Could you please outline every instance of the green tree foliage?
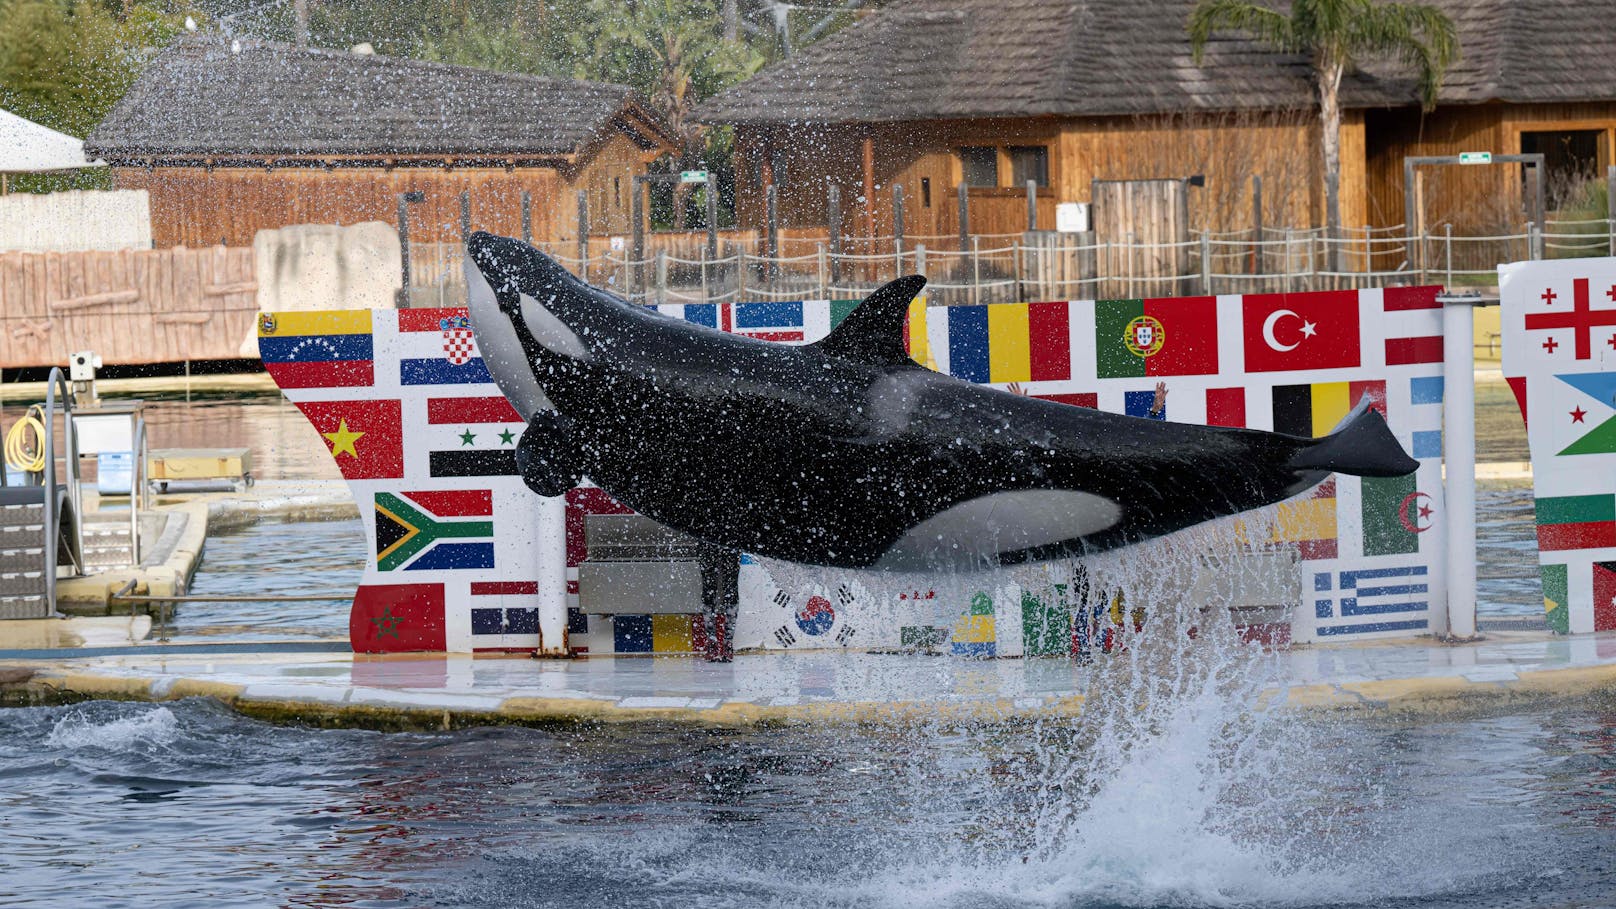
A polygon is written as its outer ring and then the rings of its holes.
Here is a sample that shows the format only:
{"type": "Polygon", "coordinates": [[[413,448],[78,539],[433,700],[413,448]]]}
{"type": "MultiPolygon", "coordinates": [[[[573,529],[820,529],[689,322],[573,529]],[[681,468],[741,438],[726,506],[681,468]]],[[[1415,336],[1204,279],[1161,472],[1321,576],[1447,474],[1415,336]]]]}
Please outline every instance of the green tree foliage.
{"type": "MultiPolygon", "coordinates": [[[[84,137],[99,122],[135,80],[145,60],[183,28],[184,11],[140,3],[113,7],[87,0],[0,0],[0,108],[73,136],[84,137]]],[[[16,178],[11,184],[14,189],[40,191],[75,185],[100,185],[105,174],[89,174],[76,180],[71,174],[16,178]]]]}
{"type": "Polygon", "coordinates": [[[1427,111],[1434,106],[1442,79],[1460,51],[1453,21],[1438,8],[1420,3],[1377,3],[1372,0],[1291,0],[1288,13],[1249,0],[1203,0],[1193,10],[1186,25],[1198,65],[1207,44],[1217,31],[1242,31],[1282,52],[1305,54],[1311,63],[1321,114],[1321,150],[1326,187],[1326,219],[1332,233],[1340,228],[1339,188],[1340,82],[1345,71],[1364,58],[1393,57],[1413,68],[1418,77],[1421,102],[1427,111]]]}

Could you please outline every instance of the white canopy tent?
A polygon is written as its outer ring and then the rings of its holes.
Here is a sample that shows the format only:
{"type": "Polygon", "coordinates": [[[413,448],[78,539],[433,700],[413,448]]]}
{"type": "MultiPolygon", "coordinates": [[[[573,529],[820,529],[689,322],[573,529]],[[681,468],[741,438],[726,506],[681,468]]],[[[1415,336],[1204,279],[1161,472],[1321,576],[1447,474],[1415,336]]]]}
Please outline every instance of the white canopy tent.
{"type": "Polygon", "coordinates": [[[104,166],[103,162],[86,160],[82,140],[40,125],[0,108],[0,181],[5,180],[5,175],[15,173],[44,173],[75,170],[88,167],[104,166]]]}

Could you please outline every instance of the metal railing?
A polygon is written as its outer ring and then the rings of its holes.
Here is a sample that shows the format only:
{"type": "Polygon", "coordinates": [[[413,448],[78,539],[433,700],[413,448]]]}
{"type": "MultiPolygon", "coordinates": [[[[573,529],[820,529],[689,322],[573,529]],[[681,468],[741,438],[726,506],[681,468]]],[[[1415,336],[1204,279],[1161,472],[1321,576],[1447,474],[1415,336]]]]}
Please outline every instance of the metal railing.
{"type": "Polygon", "coordinates": [[[66,453],[66,483],[68,502],[72,509],[72,531],[75,539],[70,553],[76,574],[84,574],[81,519],[82,514],[78,448],[76,431],[72,417],[73,399],[66,377],[61,368],[53,367],[47,379],[43,437],[44,467],[41,482],[44,487],[43,522],[46,536],[44,543],[44,573],[46,600],[54,614],[56,607],[56,592],[59,557],[61,515],[57,513],[58,482],[54,437],[59,389],[61,397],[66,453]]]}
{"type": "MultiPolygon", "coordinates": [[[[929,301],[946,305],[1043,299],[1102,298],[1343,289],[1390,284],[1490,284],[1501,261],[1616,254],[1616,219],[1550,219],[1542,225],[1527,222],[1522,231],[1475,235],[1455,234],[1451,224],[1410,235],[1403,226],[1343,228],[1333,234],[1322,228],[1266,228],[1235,231],[1192,231],[1187,240],[1143,243],[1132,238],[1100,239],[1093,233],[1030,232],[1022,235],[970,237],[968,248],[931,248],[918,237],[893,238],[890,252],[836,252],[826,240],[794,239],[797,250],[812,242],[809,253],[767,256],[737,245],[725,256],[685,258],[661,249],[636,260],[625,252],[576,257],[570,243],[536,244],[564,266],[627,299],[648,304],[859,297],[903,273],[927,274],[929,301]]],[[[464,302],[457,245],[441,244],[415,253],[441,256],[425,305],[458,305],[464,302]]]]}

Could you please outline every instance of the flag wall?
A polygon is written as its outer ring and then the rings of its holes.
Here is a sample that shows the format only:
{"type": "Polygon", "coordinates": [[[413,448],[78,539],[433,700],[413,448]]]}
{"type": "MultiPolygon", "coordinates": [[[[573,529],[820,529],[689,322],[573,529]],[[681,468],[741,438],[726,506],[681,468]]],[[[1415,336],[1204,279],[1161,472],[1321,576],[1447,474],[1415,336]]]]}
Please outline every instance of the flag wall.
{"type": "Polygon", "coordinates": [[[1616,258],[1520,262],[1500,267],[1503,370],[1525,416],[1533,470],[1535,517],[1546,619],[1551,628],[1562,633],[1616,630],[1616,258]]]}
{"type": "MultiPolygon", "coordinates": [[[[1441,392],[1440,311],[1429,289],[1121,301],[1062,301],[959,307],[912,306],[905,336],[912,354],[929,368],[1075,406],[1144,414],[1159,380],[1169,385],[1165,420],[1322,434],[1366,394],[1386,415],[1398,439],[1422,462],[1413,479],[1366,484],[1345,476],[1249,519],[1254,544],[1295,548],[1299,556],[1303,602],[1291,632],[1297,641],[1425,631],[1443,596],[1440,460],[1441,392]],[[1418,596],[1345,602],[1342,572],[1416,572],[1425,588],[1418,596]],[[1312,588],[1328,575],[1329,591],[1312,588]]],[[[272,315],[259,336],[299,339],[270,344],[266,367],[319,431],[359,500],[371,557],[353,608],[351,630],[356,649],[529,649],[536,646],[535,498],[514,474],[514,444],[525,428],[492,383],[463,327],[464,309],[272,315]]],[[[736,646],[777,649],[930,647],[967,656],[1020,654],[1028,618],[1047,611],[1032,591],[952,581],[898,595],[874,594],[854,576],[747,560],[743,560],[736,646]]],[[[585,616],[576,609],[576,566],[585,556],[584,515],[627,510],[587,483],[567,494],[569,640],[589,653],[674,653],[693,649],[691,624],[684,616],[585,616]]],[[[671,317],[789,345],[822,338],[854,308],[855,300],[655,306],[671,317]]]]}

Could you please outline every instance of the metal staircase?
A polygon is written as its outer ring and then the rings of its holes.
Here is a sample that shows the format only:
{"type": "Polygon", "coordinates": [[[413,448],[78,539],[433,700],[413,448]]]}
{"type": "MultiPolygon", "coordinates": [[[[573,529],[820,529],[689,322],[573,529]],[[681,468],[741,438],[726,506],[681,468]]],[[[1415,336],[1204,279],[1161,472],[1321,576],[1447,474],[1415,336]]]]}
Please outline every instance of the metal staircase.
{"type": "Polygon", "coordinates": [[[46,618],[54,615],[56,581],[64,565],[74,574],[83,573],[86,564],[80,524],[80,485],[77,443],[72,417],[72,398],[61,369],[53,369],[48,380],[43,419],[43,470],[29,474],[29,484],[8,486],[5,471],[0,470],[0,619],[46,618]],[[54,440],[58,414],[62,419],[65,451],[58,454],[54,440]],[[58,462],[64,468],[65,480],[58,477],[58,462]]]}

